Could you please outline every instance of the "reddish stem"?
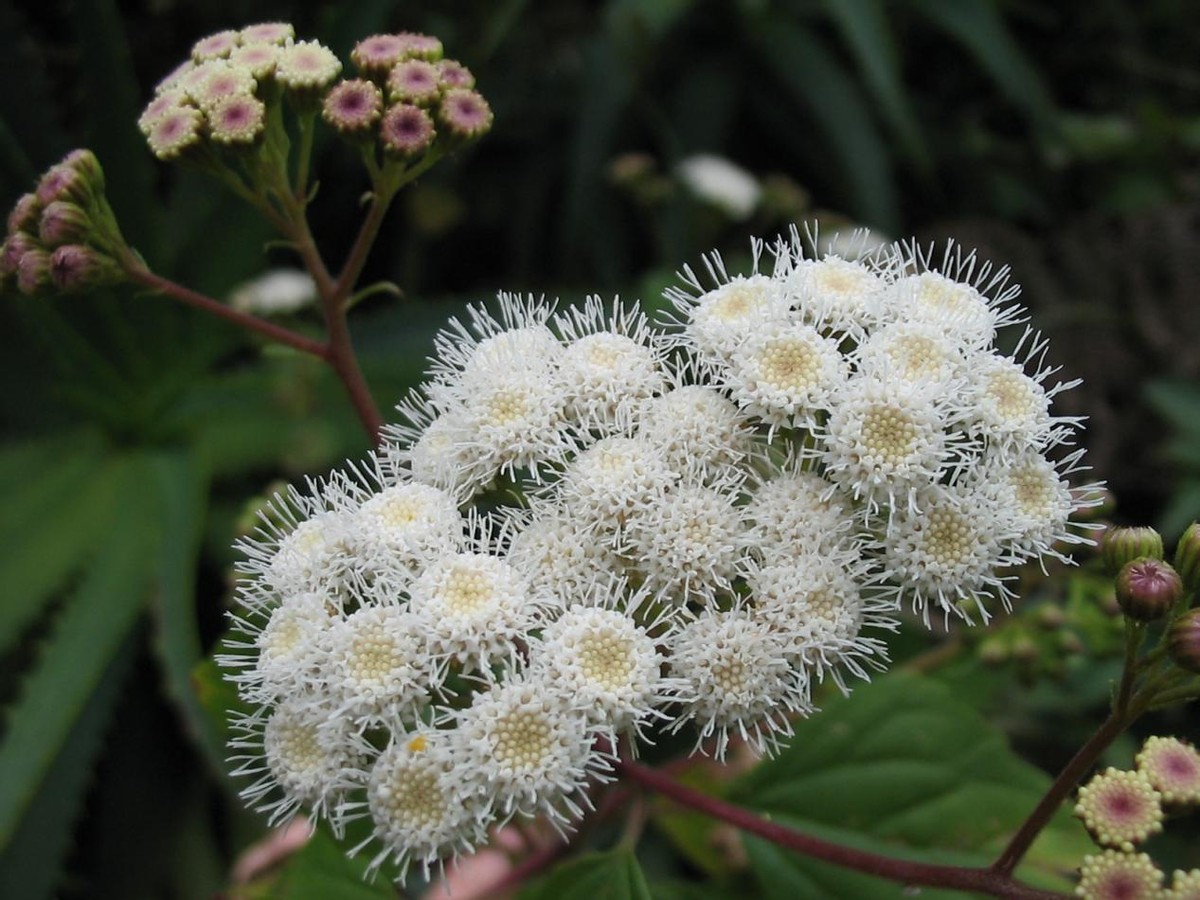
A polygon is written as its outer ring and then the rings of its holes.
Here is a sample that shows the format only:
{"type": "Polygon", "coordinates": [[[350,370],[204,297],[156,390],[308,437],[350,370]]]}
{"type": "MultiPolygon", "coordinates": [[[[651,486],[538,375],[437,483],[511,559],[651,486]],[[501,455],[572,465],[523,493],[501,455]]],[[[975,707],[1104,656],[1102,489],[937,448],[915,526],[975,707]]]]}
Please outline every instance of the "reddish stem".
{"type": "Polygon", "coordinates": [[[623,759],[615,765],[621,774],[685,806],[759,836],[777,845],[812,857],[905,884],[965,890],[1013,900],[1046,900],[1069,897],[1064,894],[1034,888],[1016,881],[1007,873],[991,868],[971,868],[922,863],[894,858],[855,849],[816,838],[774,823],[755,813],[693,790],[653,769],[623,759]]]}
{"type": "Polygon", "coordinates": [[[1010,875],[1036,837],[1045,826],[1066,797],[1093,765],[1106,748],[1118,737],[1128,724],[1123,716],[1113,712],[1092,737],[1078,751],[1059,774],[991,868],[997,874],[1010,875]]]}
{"type": "Polygon", "coordinates": [[[240,311],[209,297],[154,273],[142,265],[129,265],[125,271],[130,280],[264,336],[269,339],[323,359],[328,359],[329,354],[325,344],[268,321],[240,311]]]}

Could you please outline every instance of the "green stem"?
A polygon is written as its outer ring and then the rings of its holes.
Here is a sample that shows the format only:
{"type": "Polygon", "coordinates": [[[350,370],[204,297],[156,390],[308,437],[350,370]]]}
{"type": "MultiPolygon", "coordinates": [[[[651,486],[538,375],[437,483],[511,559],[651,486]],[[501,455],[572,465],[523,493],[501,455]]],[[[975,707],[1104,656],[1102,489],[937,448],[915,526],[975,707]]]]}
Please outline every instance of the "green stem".
{"type": "Polygon", "coordinates": [[[294,192],[295,199],[302,205],[307,203],[308,197],[308,183],[315,130],[314,125],[315,113],[304,113],[297,116],[300,141],[299,145],[294,192]]]}
{"type": "Polygon", "coordinates": [[[905,884],[955,889],[1020,900],[1047,900],[1069,896],[1034,888],[1014,880],[1009,873],[992,868],[971,868],[930,864],[884,856],[829,842],[777,824],[760,815],[691,789],[656,770],[628,760],[621,760],[615,765],[620,774],[687,807],[761,837],[777,845],[822,860],[905,884]]]}

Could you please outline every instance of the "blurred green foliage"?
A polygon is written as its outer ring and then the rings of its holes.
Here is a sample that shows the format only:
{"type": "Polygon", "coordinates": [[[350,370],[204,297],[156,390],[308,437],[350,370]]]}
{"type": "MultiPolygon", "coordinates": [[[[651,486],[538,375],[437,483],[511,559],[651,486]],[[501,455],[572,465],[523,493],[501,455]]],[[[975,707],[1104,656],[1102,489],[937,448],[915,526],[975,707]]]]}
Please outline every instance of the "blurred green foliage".
{"type": "MultiPolygon", "coordinates": [[[[89,146],[101,157],[124,233],[159,272],[218,297],[267,266],[287,261],[262,222],[197,176],[156,166],[133,122],[153,87],[205,33],[254,21],[287,19],[342,54],[371,31],[409,29],[434,33],[474,71],[497,116],[492,135],[409,190],[385,227],[363,281],[395,280],[406,298],[368,301],[353,320],[369,381],[385,409],[419,376],[434,328],[451,308],[501,288],[577,298],[590,290],[652,296],[674,268],[715,244],[736,256],[750,235],[773,231],[800,214],[875,227],[891,235],[944,233],[963,221],[1049,276],[1032,284],[1027,300],[1047,327],[1078,339],[1081,354],[1143,334],[1143,365],[1111,387],[1079,394],[1111,434],[1095,465],[1137,517],[1166,516],[1169,531],[1196,513],[1196,354],[1179,349],[1197,326],[1196,283],[1177,258],[1200,240],[1195,159],[1200,145],[1200,43],[1189,4],[1175,0],[1046,5],[1007,0],[736,0],[608,0],[601,2],[290,3],[252,0],[53,0],[0,6],[0,200],[6,207],[70,147],[89,146]],[[675,165],[696,152],[720,153],[771,184],[784,200],[734,222],[679,186],[675,165]],[[1149,297],[1167,294],[1155,277],[1137,281],[1114,304],[1070,282],[1071,272],[1121,264],[1122,255],[1185,286],[1175,307],[1148,321],[1149,297]],[[1180,436],[1169,458],[1120,405],[1149,377],[1174,378],[1149,396],[1180,436]],[[614,180],[614,161],[642,153],[663,187],[648,204],[614,180]],[[1145,221],[1175,223],[1167,241],[1145,221]],[[1173,496],[1167,478],[1186,472],[1173,496]]],[[[315,362],[265,349],[228,327],[148,296],[120,291],[50,302],[6,297],[0,307],[0,418],[6,437],[0,449],[0,698],[5,708],[0,749],[0,897],[207,897],[226,886],[231,861],[263,827],[241,810],[225,774],[218,720],[226,698],[203,657],[222,630],[234,538],[250,499],[275,479],[318,474],[367,446],[336,382],[315,362]]],[[[946,681],[999,721],[1039,763],[1060,765],[1104,701],[1110,663],[1080,658],[1037,691],[965,654],[944,669],[946,681]]],[[[328,140],[318,148],[313,230],[332,261],[345,252],[367,181],[346,149],[328,140]]],[[[356,870],[321,839],[256,895],[332,897],[356,870]]],[[[653,869],[654,896],[722,896],[687,864],[687,841],[664,824],[639,859],[653,869]]],[[[581,860],[561,877],[576,890],[617,877],[627,896],[648,896],[638,859],[620,851],[581,860]]],[[[818,881],[836,896],[838,878],[752,845],[763,890],[796,896],[818,881]]],[[[1005,779],[1019,763],[968,709],[951,716],[940,696],[941,729],[975,741],[1005,779]]],[[[808,822],[802,799],[772,807],[767,772],[739,787],[743,798],[808,822]]],[[[866,788],[846,795],[846,813],[876,817],[866,788]]],[[[823,777],[812,746],[798,750],[802,771],[823,777]]],[[[1066,601],[1072,614],[1095,593],[1076,586],[1066,601]]],[[[896,647],[898,657],[921,657],[924,641],[896,647]]],[[[558,896],[556,875],[529,896],[558,896]]],[[[869,707],[844,704],[849,728],[869,707]]],[[[808,724],[828,740],[826,714],[808,724]]],[[[896,723],[900,739],[927,726],[896,723]]],[[[908,685],[918,699],[936,688],[908,685]]],[[[876,827],[871,842],[896,838],[876,827]]]]}

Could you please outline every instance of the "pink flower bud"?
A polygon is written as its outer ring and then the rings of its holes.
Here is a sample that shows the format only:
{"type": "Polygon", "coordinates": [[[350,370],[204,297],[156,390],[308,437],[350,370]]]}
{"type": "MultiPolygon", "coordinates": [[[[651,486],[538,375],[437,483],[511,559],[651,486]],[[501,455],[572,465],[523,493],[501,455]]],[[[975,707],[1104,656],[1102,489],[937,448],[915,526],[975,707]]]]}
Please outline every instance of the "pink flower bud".
{"type": "Polygon", "coordinates": [[[1125,564],[1117,575],[1115,585],[1117,601],[1125,615],[1135,620],[1144,622],[1157,620],[1166,615],[1182,594],[1182,581],[1171,565],[1159,559],[1149,558],[1140,558],[1125,564]]]}
{"type": "Polygon", "coordinates": [[[455,60],[449,59],[438,60],[437,66],[439,70],[442,86],[449,88],[462,88],[469,89],[475,86],[475,77],[468,68],[455,60]]]}
{"type": "Polygon", "coordinates": [[[1175,664],[1186,671],[1200,674],[1200,609],[1192,609],[1173,621],[1168,631],[1167,642],[1170,655],[1175,664]]]}
{"type": "Polygon", "coordinates": [[[402,36],[394,34],[375,34],[367,37],[358,42],[351,52],[351,59],[358,70],[369,77],[383,78],[398,63],[405,58],[407,46],[402,36]]]}
{"type": "Polygon", "coordinates": [[[7,217],[7,230],[9,234],[20,231],[32,232],[37,230],[41,209],[41,204],[34,193],[30,192],[20,196],[7,217]]]}
{"type": "Polygon", "coordinates": [[[17,275],[20,259],[29,251],[35,249],[44,249],[34,236],[26,232],[21,231],[9,234],[3,245],[3,249],[0,253],[0,271],[7,275],[17,275]]]}
{"type": "Polygon", "coordinates": [[[322,111],[324,120],[344,136],[355,136],[367,134],[382,115],[383,99],[381,91],[374,83],[361,79],[350,79],[341,82],[334,86],[325,98],[322,111]]]}
{"type": "Polygon", "coordinates": [[[111,260],[87,246],[67,244],[59,247],[51,254],[50,265],[50,277],[53,284],[57,289],[65,293],[73,293],[114,281],[119,277],[119,271],[111,260]]]}
{"type": "Polygon", "coordinates": [[[483,96],[473,90],[461,89],[451,89],[445,93],[439,106],[438,115],[439,120],[451,135],[463,140],[470,140],[480,137],[491,128],[493,117],[492,111],[483,96]]]}
{"type": "Polygon", "coordinates": [[[19,291],[28,296],[34,296],[44,292],[51,286],[50,273],[50,254],[41,248],[35,248],[27,251],[21,256],[17,268],[17,284],[19,291]]]}
{"type": "Polygon", "coordinates": [[[420,105],[428,105],[441,95],[441,77],[438,68],[432,63],[417,58],[399,62],[391,71],[387,80],[389,98],[393,101],[404,102],[420,105]]]}
{"type": "Polygon", "coordinates": [[[38,236],[48,250],[66,243],[79,243],[85,241],[92,228],[92,223],[86,211],[75,203],[58,200],[50,203],[43,209],[38,226],[38,236]]]}
{"type": "Polygon", "coordinates": [[[401,103],[393,106],[386,112],[380,124],[380,139],[385,152],[392,155],[404,157],[413,157],[422,154],[431,146],[436,135],[432,119],[424,109],[414,105],[401,103]]]}

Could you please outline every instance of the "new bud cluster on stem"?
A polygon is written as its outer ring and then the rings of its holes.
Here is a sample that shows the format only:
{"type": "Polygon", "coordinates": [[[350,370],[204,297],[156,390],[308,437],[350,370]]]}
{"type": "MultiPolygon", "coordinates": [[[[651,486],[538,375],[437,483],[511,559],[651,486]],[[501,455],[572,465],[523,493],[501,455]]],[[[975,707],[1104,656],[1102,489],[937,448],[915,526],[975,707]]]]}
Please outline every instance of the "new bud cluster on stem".
{"type": "Polygon", "coordinates": [[[7,232],[0,253],[0,291],[12,286],[29,296],[57,293],[73,293],[121,281],[123,274],[119,261],[128,251],[106,197],[104,175],[99,162],[91,151],[81,149],[73,151],[42,175],[34,190],[20,197],[7,217],[7,232]]]}
{"type": "MultiPolygon", "coordinates": [[[[653,323],[634,305],[594,298],[562,310],[543,299],[502,294],[494,312],[478,306],[437,336],[428,381],[405,400],[374,457],[274,500],[257,534],[242,541],[235,644],[220,659],[253,712],[240,722],[237,746],[248,800],[282,818],[304,808],[339,832],[364,819],[374,864],[436,866],[486,841],[489,829],[514,817],[540,816],[564,830],[590,807],[590,785],[609,779],[616,746],[635,749],[664,732],[687,732],[696,751],[723,757],[734,741],[770,753],[789,736],[794,718],[815,714],[813,688],[827,681],[843,692],[888,665],[884,633],[895,630],[906,607],[927,623],[932,618],[984,619],[1013,600],[1013,566],[1056,558],[1088,538],[1068,520],[1100,499],[1096,486],[1069,483],[1083,468],[1076,419],[1054,414],[1053,397],[1073,384],[1054,380],[1043,338],[1024,328],[1011,352],[996,349],[997,334],[1024,319],[1008,276],[964,251],[896,243],[863,260],[812,254],[815,238],[795,231],[771,245],[755,242],[755,271],[731,276],[718,256],[706,258],[707,280],[685,267],[665,321],[653,323]]],[[[356,65],[374,84],[395,66],[386,40],[357,47],[356,65]]]]}

